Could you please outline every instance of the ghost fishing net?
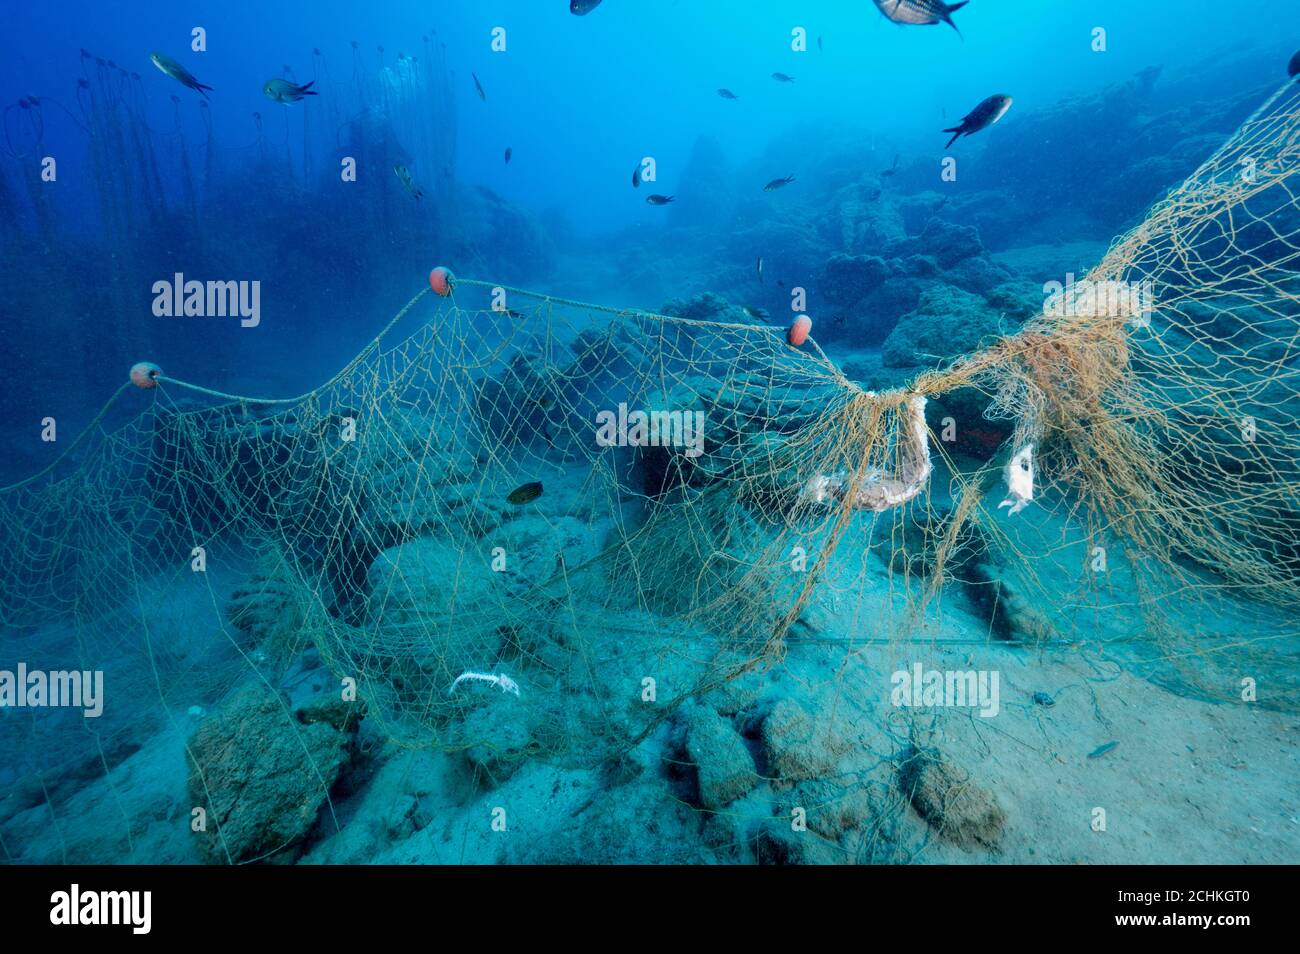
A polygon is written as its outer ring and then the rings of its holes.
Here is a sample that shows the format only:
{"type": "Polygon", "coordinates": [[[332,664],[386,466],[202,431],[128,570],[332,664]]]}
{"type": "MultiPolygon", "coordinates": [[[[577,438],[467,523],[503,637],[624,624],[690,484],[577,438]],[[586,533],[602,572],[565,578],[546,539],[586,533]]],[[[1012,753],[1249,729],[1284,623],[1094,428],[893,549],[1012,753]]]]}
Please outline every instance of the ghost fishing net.
{"type": "Polygon", "coordinates": [[[1232,139],[1114,246],[1086,280],[1105,295],[1066,289],[1028,326],[895,392],[870,393],[848,379],[815,344],[792,348],[779,328],[608,309],[464,279],[447,300],[422,292],[343,371],[309,394],[285,400],[226,394],[160,374],[144,394],[125,384],[113,401],[148,401],[125,426],[93,425],[59,463],[4,492],[0,520],[0,614],[14,646],[108,670],[116,692],[157,693],[170,711],[197,701],[212,706],[251,670],[272,685],[306,648],[318,652],[331,681],[350,682],[383,734],[404,744],[455,750],[488,743],[507,756],[591,764],[636,744],[681,702],[780,659],[794,640],[925,639],[929,611],[958,582],[987,610],[989,640],[1132,651],[1132,661],[1169,666],[1210,697],[1228,697],[1259,654],[1293,647],[1300,591],[1297,354],[1300,94],[1293,84],[1274,96],[1232,139]],[[944,402],[965,391],[1006,436],[999,453],[974,458],[940,435],[944,402]]]}

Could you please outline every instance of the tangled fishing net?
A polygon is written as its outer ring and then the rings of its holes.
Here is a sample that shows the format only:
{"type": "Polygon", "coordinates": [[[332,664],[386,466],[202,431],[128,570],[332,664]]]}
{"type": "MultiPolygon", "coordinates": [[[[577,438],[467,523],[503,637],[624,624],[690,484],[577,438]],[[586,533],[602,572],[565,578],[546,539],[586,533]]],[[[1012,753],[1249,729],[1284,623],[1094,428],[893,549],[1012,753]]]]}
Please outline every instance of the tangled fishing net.
{"type": "MultiPolygon", "coordinates": [[[[679,701],[782,658],[791,641],[817,634],[843,639],[925,640],[928,613],[956,579],[976,587],[991,612],[988,637],[1049,646],[1137,642],[1148,659],[1185,667],[1188,682],[1206,683],[1207,658],[1239,667],[1295,637],[1300,594],[1300,447],[1296,434],[1300,233],[1300,86],[1281,90],[1181,186],[1171,192],[1086,276],[1089,286],[1129,290],[1106,296],[1066,291],[1024,328],[888,394],[863,391],[814,344],[794,349],[777,328],[618,311],[463,279],[446,300],[422,291],[346,368],[312,392],[289,400],[224,394],[161,374],[144,393],[124,384],[113,401],[140,401],[143,409],[124,427],[92,426],[56,465],[4,491],[0,519],[0,617],[17,646],[55,628],[88,669],[122,660],[120,680],[173,706],[218,698],[252,668],[269,681],[284,662],[312,645],[335,680],[350,680],[385,735],[407,744],[459,749],[479,741],[477,713],[504,706],[527,731],[526,755],[580,763],[601,759],[644,738],[679,701]],[[1001,452],[978,459],[952,452],[926,408],[965,388],[1007,433],[1001,452]],[[646,440],[597,440],[601,420],[618,432],[632,411],[649,412],[646,440]],[[165,608],[198,592],[202,613],[180,619],[165,608]]],[[[1237,676],[1196,686],[1212,699],[1235,694],[1237,676]]]]}

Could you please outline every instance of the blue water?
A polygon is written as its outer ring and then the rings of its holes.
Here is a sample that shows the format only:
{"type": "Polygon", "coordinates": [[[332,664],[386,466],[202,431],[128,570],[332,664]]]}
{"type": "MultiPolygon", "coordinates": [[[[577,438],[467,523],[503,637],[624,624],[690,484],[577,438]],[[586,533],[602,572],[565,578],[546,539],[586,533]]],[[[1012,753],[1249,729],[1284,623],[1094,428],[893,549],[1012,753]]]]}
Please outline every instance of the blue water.
{"type": "MultiPolygon", "coordinates": [[[[931,186],[948,128],[991,92],[1007,92],[1016,102],[998,130],[961,143],[957,155],[969,159],[1027,117],[1161,66],[1165,73],[1144,108],[1173,126],[1195,120],[1199,101],[1262,89],[1281,76],[1288,52],[1278,41],[1300,25],[1300,7],[1273,4],[1264,23],[1214,0],[1125,3],[973,2],[953,17],[960,28],[895,26],[864,0],[787,3],[605,2],[585,17],[571,16],[564,1],[384,5],[365,10],[353,4],[25,4],[8,11],[0,71],[5,109],[4,316],[7,351],[22,373],[5,375],[0,396],[9,407],[56,412],[72,423],[141,358],[169,364],[191,379],[264,381],[283,392],[307,386],[348,356],[416,289],[432,262],[456,254],[456,194],[484,185],[536,220],[553,255],[544,261],[511,248],[509,234],[478,239],[497,281],[545,282],[618,303],[657,308],[676,293],[674,275],[738,267],[708,234],[733,234],[772,222],[773,206],[757,189],[771,178],[795,173],[799,185],[777,196],[817,219],[831,214],[816,187],[883,170],[895,160],[927,164],[908,187],[931,186]],[[339,182],[340,127],[365,109],[382,109],[373,80],[402,54],[429,62],[442,52],[435,82],[448,84],[449,103],[426,96],[421,131],[396,125],[362,162],[357,184],[339,182]],[[262,281],[265,319],[255,332],[189,322],[164,326],[151,314],[151,284],[178,271],[197,277],[262,281]],[[78,79],[101,83],[82,49],[140,77],[115,97],[132,102],[129,120],[78,92],[78,79]],[[96,112],[124,125],[103,147],[143,183],[131,198],[91,163],[88,129],[96,112]],[[147,57],[163,51],[211,86],[211,148],[199,96],[156,70],[147,57]],[[267,100],[260,87],[287,67],[298,81],[315,80],[320,96],[287,107],[267,100]],[[596,249],[618,267],[596,287],[566,273],[567,252],[596,249]],[[691,158],[701,139],[727,173],[704,186],[692,182],[691,158]],[[413,208],[391,170],[403,158],[431,193],[413,208]],[[188,150],[199,216],[186,216],[179,143],[188,150]],[[133,206],[133,227],[105,232],[103,203],[133,206]],[[634,192],[630,171],[646,155],[657,161],[659,182],[634,192]],[[430,149],[447,154],[455,187],[440,195],[443,179],[430,149]],[[58,182],[41,184],[37,153],[57,159],[58,182]],[[668,209],[645,205],[646,189],[680,196],[668,209]],[[61,382],[33,404],[32,378],[61,382]],[[194,28],[206,30],[206,53],[190,50],[194,28]],[[806,53],[790,49],[796,27],[806,30],[806,53]],[[1106,52],[1091,50],[1096,27],[1106,29],[1106,52]],[[25,96],[42,96],[39,111],[13,105],[25,96]],[[496,27],[505,30],[505,52],[492,51],[496,27]],[[719,190],[747,200],[718,208],[719,190]],[[44,203],[49,225],[39,228],[35,202],[44,203]],[[478,75],[489,98],[479,100],[470,73],[478,75]],[[794,76],[792,85],[772,81],[775,70],[794,76]],[[142,196],[155,193],[159,206],[142,208],[142,196]]],[[[1015,170],[974,166],[962,179],[995,190],[1000,174],[1050,188],[1059,239],[1069,240],[1071,204],[1087,200],[1087,170],[1061,181],[1062,166],[1133,162],[1128,134],[1110,141],[1093,118],[1078,141],[1030,141],[1014,156],[1015,170]]],[[[1155,194],[1119,198],[1101,233],[1119,228],[1155,194]]],[[[467,274],[483,268],[473,260],[451,263],[467,274]]],[[[1115,125],[1145,121],[1130,114],[1114,116],[1115,125]]],[[[1183,167],[1153,170],[1169,177],[1171,186],[1183,167]]]]}

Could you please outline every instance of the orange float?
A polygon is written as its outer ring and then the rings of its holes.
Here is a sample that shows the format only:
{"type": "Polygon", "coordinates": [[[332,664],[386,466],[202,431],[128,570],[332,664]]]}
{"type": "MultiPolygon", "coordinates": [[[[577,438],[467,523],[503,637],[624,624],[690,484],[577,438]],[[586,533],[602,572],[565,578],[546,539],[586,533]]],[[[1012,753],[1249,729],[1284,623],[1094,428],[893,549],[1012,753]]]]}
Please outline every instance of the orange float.
{"type": "Polygon", "coordinates": [[[788,332],[787,339],[790,344],[796,347],[802,346],[808,339],[811,331],[812,325],[811,319],[806,315],[799,315],[792,324],[788,332]]]}
{"type": "Polygon", "coordinates": [[[443,297],[448,297],[451,293],[454,281],[454,275],[449,269],[443,266],[437,266],[430,272],[429,279],[430,286],[435,293],[443,297]]]}
{"type": "Polygon", "coordinates": [[[154,389],[157,385],[157,378],[162,375],[162,368],[150,362],[139,362],[132,367],[129,374],[131,383],[142,389],[154,389]]]}

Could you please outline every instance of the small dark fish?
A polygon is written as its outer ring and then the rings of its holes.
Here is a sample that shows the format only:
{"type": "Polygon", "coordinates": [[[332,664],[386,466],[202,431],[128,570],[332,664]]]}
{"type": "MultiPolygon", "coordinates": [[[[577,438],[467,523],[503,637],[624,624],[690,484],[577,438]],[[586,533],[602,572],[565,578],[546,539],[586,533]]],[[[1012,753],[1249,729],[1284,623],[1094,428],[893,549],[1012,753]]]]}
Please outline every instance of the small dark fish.
{"type": "Polygon", "coordinates": [[[782,188],[795,181],[795,176],[792,174],[786,177],[771,180],[765,185],[763,191],[770,192],[782,188]]]}
{"type": "Polygon", "coordinates": [[[660,206],[665,205],[674,201],[675,196],[666,196],[657,194],[653,194],[647,197],[646,202],[651,205],[660,206]]]}
{"type": "Polygon", "coordinates": [[[780,72],[775,72],[770,75],[775,80],[784,83],[794,83],[794,77],[788,75],[780,72]]]}
{"type": "Polygon", "coordinates": [[[1101,745],[1088,754],[1087,758],[1094,759],[1102,757],[1117,747],[1119,743],[1117,740],[1112,740],[1101,745]]]}
{"type": "Polygon", "coordinates": [[[201,83],[187,70],[174,60],[162,54],[154,52],[150,54],[150,60],[160,71],[179,82],[183,85],[198,92],[206,99],[208,90],[213,90],[211,86],[201,83]]]}
{"type": "Polygon", "coordinates": [[[1053,696],[1047,693],[1040,691],[1035,691],[1031,697],[1033,702],[1038,705],[1049,709],[1055,705],[1055,700],[1053,696]]]}
{"type": "Polygon", "coordinates": [[[962,121],[958,126],[942,130],[944,133],[950,132],[954,134],[945,147],[950,148],[957,139],[964,135],[970,136],[991,126],[1001,119],[1013,104],[1012,98],[1004,94],[995,94],[982,101],[962,121]]]}
{"type": "Polygon", "coordinates": [[[761,284],[763,280],[763,268],[764,264],[763,259],[760,255],[757,260],[756,265],[756,271],[758,280],[761,284]]]}
{"type": "Polygon", "coordinates": [[[539,480],[521,485],[510,493],[506,498],[509,503],[517,506],[526,504],[539,498],[543,492],[543,484],[539,480]]]}
{"type": "Polygon", "coordinates": [[[821,36],[818,36],[817,41],[818,48],[820,52],[824,51],[823,44],[823,40],[821,36]]]}
{"type": "Polygon", "coordinates": [[[265,96],[275,102],[285,105],[300,101],[305,97],[319,95],[310,88],[315,84],[312,80],[303,86],[281,78],[274,78],[264,83],[263,92],[265,96]]]}
{"type": "Polygon", "coordinates": [[[1290,60],[1288,66],[1288,75],[1293,78],[1300,75],[1300,51],[1297,51],[1290,60]]]}
{"type": "Polygon", "coordinates": [[[603,0],[570,0],[570,12],[575,15],[581,16],[585,15],[595,9],[603,0]]]}
{"type": "Polygon", "coordinates": [[[411,174],[405,165],[399,165],[394,166],[394,171],[405,189],[412,197],[418,200],[422,198],[423,194],[423,190],[415,183],[411,174]]]}
{"type": "Polygon", "coordinates": [[[940,0],[874,0],[876,6],[886,18],[898,24],[911,25],[935,25],[939,23],[948,23],[960,36],[960,32],[950,15],[963,7],[969,0],[951,4],[940,0]]]}
{"type": "Polygon", "coordinates": [[[487,97],[483,87],[475,74],[471,71],[471,75],[477,92],[481,99],[481,100],[486,101],[487,97]]]}
{"type": "Polygon", "coordinates": [[[632,184],[634,188],[639,188],[641,181],[641,166],[639,162],[634,169],[632,176],[632,184]]]}
{"type": "Polygon", "coordinates": [[[785,288],[784,281],[779,279],[778,279],[776,284],[779,287],[785,288]]]}
{"type": "Polygon", "coordinates": [[[721,98],[729,100],[738,100],[738,96],[728,89],[724,88],[720,88],[716,91],[721,98]]]}
{"type": "Polygon", "coordinates": [[[504,161],[507,166],[510,162],[512,157],[512,147],[506,147],[504,154],[504,161]]]}
{"type": "Polygon", "coordinates": [[[555,404],[554,398],[548,395],[534,400],[533,403],[543,411],[550,410],[555,404]]]}

